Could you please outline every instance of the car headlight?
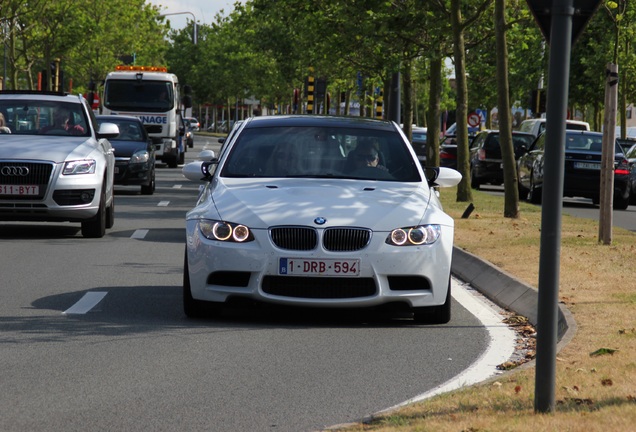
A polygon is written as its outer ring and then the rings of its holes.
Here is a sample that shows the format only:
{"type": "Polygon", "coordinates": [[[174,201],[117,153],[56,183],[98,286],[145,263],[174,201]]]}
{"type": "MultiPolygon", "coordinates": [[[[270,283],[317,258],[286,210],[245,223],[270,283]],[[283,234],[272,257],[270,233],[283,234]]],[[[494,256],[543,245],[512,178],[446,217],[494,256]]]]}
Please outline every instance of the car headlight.
{"type": "Polygon", "coordinates": [[[133,164],[136,163],[144,163],[148,162],[150,156],[149,154],[146,150],[142,150],[142,151],[135,152],[131,157],[129,163],[133,164]]]}
{"type": "Polygon", "coordinates": [[[244,225],[212,220],[201,220],[198,225],[201,233],[208,239],[212,240],[234,242],[241,243],[253,241],[254,238],[249,228],[244,225]]]}
{"type": "Polygon", "coordinates": [[[62,173],[64,175],[89,174],[94,174],[96,167],[96,160],[80,160],[78,161],[69,161],[65,163],[62,173]]]}
{"type": "Polygon", "coordinates": [[[386,240],[387,244],[398,246],[411,246],[428,245],[434,243],[439,237],[441,233],[441,225],[421,225],[421,226],[398,228],[391,231],[386,240]]]}

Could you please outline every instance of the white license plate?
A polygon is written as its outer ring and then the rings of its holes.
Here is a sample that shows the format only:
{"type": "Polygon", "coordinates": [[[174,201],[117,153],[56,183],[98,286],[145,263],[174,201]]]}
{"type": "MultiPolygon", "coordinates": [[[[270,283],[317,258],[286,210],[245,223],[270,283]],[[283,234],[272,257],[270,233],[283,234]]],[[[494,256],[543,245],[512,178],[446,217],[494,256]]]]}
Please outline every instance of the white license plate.
{"type": "Polygon", "coordinates": [[[360,263],[358,259],[347,260],[325,259],[284,258],[280,258],[279,263],[279,275],[296,275],[343,276],[358,276],[360,263]]]}
{"type": "Polygon", "coordinates": [[[35,185],[0,185],[0,195],[8,195],[31,196],[35,196],[39,194],[39,186],[35,185]]]}
{"type": "Polygon", "coordinates": [[[602,169],[600,163],[596,163],[578,162],[574,162],[572,166],[576,169],[583,169],[598,170],[602,169]]]}

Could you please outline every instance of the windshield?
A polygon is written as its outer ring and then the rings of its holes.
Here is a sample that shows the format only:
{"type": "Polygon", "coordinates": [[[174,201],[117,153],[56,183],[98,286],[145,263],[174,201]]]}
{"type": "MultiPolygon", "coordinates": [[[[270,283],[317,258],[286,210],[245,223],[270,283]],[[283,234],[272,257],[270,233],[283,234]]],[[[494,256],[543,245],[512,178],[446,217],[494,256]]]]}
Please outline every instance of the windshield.
{"type": "Polygon", "coordinates": [[[142,124],[138,121],[121,118],[113,118],[111,117],[105,120],[99,118],[97,123],[112,123],[117,125],[119,129],[119,134],[117,137],[108,139],[111,141],[136,141],[143,142],[147,141],[146,134],[142,124]]]}
{"type": "Polygon", "coordinates": [[[281,126],[280,127],[245,129],[240,133],[230,150],[221,172],[222,177],[280,177],[327,178],[342,178],[413,182],[422,181],[414,159],[400,133],[367,129],[281,126]]]}
{"type": "Polygon", "coordinates": [[[2,99],[0,103],[0,112],[4,117],[5,125],[8,129],[8,133],[24,135],[40,135],[40,134],[65,136],[69,135],[86,136],[90,135],[90,130],[87,126],[87,119],[80,104],[50,100],[2,99]]]}
{"type": "Polygon", "coordinates": [[[132,80],[107,80],[104,92],[104,104],[108,109],[116,111],[133,111],[156,112],[165,112],[174,108],[174,97],[172,83],[168,81],[132,80]]]}

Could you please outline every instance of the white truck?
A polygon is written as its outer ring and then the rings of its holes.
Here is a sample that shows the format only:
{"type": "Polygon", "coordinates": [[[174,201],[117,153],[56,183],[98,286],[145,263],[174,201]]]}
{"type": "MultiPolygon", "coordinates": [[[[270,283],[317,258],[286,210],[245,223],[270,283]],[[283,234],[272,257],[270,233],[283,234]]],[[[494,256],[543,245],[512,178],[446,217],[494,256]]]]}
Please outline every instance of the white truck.
{"type": "Polygon", "coordinates": [[[191,96],[189,96],[189,87],[184,88],[185,96],[181,99],[178,79],[176,75],[168,72],[166,67],[144,66],[117,66],[115,71],[109,73],[104,82],[104,91],[102,115],[132,115],[141,119],[155,147],[156,158],[167,164],[170,168],[175,168],[184,161],[185,144],[183,138],[185,132],[183,124],[182,111],[192,106],[191,96]]]}

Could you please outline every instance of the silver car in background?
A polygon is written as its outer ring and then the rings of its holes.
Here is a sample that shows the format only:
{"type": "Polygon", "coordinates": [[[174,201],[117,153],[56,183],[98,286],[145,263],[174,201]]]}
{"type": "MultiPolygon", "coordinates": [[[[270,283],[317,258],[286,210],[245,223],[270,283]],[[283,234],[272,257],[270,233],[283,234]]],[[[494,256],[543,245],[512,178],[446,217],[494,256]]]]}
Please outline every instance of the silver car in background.
{"type": "Polygon", "coordinates": [[[102,123],[99,129],[94,114],[85,100],[80,96],[65,95],[61,93],[30,91],[0,91],[0,110],[9,133],[0,134],[0,221],[49,221],[80,222],[83,237],[98,238],[105,236],[105,230],[114,225],[114,197],[113,192],[114,152],[108,139],[119,135],[118,127],[111,123],[102,123]]]}

